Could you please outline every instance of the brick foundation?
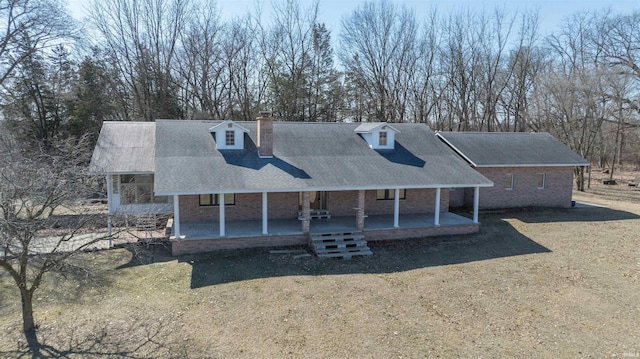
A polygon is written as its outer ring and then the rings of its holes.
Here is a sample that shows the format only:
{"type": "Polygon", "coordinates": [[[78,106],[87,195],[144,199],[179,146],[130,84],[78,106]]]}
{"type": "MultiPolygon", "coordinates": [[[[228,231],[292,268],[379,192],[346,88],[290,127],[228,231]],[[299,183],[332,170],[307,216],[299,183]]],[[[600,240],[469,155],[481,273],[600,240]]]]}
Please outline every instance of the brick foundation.
{"type": "Polygon", "coordinates": [[[479,228],[479,224],[474,224],[470,225],[450,226],[418,228],[403,228],[393,229],[371,230],[365,231],[365,239],[368,241],[393,240],[397,240],[446,235],[455,235],[468,234],[478,232],[479,228]]]}
{"type": "Polygon", "coordinates": [[[308,244],[308,235],[300,235],[278,236],[265,236],[247,237],[197,240],[175,240],[171,241],[172,255],[177,256],[179,255],[201,253],[222,250],[247,248],[268,247],[290,246],[297,245],[304,245],[308,244]]]}
{"type": "MultiPolygon", "coordinates": [[[[308,244],[308,236],[303,234],[298,235],[276,236],[264,236],[195,240],[175,240],[171,241],[172,249],[173,256],[198,253],[222,250],[263,247],[268,247],[302,245],[308,244]]],[[[457,235],[474,233],[479,230],[479,224],[473,224],[469,225],[449,226],[418,228],[405,228],[373,230],[367,230],[363,232],[367,241],[398,240],[445,235],[457,235]]]]}

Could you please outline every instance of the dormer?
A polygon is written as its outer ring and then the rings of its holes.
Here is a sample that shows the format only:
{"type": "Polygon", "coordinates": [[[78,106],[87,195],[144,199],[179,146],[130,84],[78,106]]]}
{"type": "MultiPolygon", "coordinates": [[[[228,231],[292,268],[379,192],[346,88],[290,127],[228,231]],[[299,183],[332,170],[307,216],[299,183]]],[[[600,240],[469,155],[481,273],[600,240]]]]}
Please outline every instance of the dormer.
{"type": "Polygon", "coordinates": [[[235,149],[244,149],[244,133],[248,133],[250,131],[242,126],[231,120],[227,120],[208,129],[213,134],[216,144],[216,149],[220,150],[235,149]]]}
{"type": "Polygon", "coordinates": [[[364,123],[358,126],[355,130],[356,133],[360,134],[369,145],[369,147],[376,150],[379,149],[394,149],[395,141],[395,135],[401,132],[399,130],[385,122],[378,122],[374,123],[364,123]]]}

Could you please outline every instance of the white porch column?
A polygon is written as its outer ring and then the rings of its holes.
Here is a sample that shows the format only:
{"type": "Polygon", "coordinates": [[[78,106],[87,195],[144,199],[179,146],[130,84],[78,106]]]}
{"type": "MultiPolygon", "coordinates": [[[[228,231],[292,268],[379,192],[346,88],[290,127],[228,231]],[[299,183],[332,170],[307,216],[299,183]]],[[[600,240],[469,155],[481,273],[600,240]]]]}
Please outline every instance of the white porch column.
{"type": "Polygon", "coordinates": [[[112,175],[107,173],[106,178],[107,193],[108,213],[107,225],[108,233],[109,243],[108,245],[110,249],[112,246],[112,220],[113,192],[113,188],[112,175]]]}
{"type": "Polygon", "coordinates": [[[473,222],[475,223],[479,223],[478,220],[479,199],[479,187],[475,187],[474,190],[474,195],[473,214],[473,222]]]}
{"type": "Polygon", "coordinates": [[[220,237],[225,237],[226,232],[225,223],[225,201],[224,194],[218,194],[219,210],[219,227],[220,229],[219,233],[220,237]]]}
{"type": "Polygon", "coordinates": [[[399,189],[395,189],[394,198],[394,228],[398,228],[399,226],[399,199],[400,191],[399,189]]]}
{"type": "Polygon", "coordinates": [[[434,216],[434,225],[439,227],[440,223],[440,212],[441,192],[441,188],[437,187],[439,188],[436,188],[435,209],[434,216]]]}
{"type": "Polygon", "coordinates": [[[107,195],[108,209],[108,213],[109,215],[113,214],[113,210],[112,209],[114,204],[113,201],[113,183],[112,178],[113,176],[111,174],[107,174],[106,177],[107,195]]]}
{"type": "Polygon", "coordinates": [[[264,235],[268,234],[268,211],[267,196],[267,192],[263,192],[262,195],[262,234],[264,235]]]}
{"type": "Polygon", "coordinates": [[[180,225],[179,204],[179,198],[178,194],[173,196],[174,216],[174,235],[177,240],[181,237],[180,232],[180,225]]]}

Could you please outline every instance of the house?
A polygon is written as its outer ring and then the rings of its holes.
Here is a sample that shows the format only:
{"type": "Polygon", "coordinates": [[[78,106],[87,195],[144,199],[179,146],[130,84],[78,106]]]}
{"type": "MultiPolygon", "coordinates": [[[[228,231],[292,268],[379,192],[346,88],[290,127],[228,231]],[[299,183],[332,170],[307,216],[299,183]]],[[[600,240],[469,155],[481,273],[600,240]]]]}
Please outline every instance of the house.
{"type": "Polygon", "coordinates": [[[318,255],[341,256],[368,252],[365,241],[412,238],[432,235],[472,233],[478,230],[478,195],[480,188],[493,186],[492,182],[472,168],[444,145],[425,124],[351,123],[312,123],[274,122],[270,117],[260,116],[256,122],[159,120],[154,123],[132,122],[104,122],[91,163],[91,169],[106,176],[110,216],[165,212],[170,206],[173,217],[171,244],[174,255],[229,248],[307,244],[310,240],[318,255]],[[449,212],[449,191],[453,188],[472,188],[475,195],[473,217],[468,218],[449,212]]]}
{"type": "MultiPolygon", "coordinates": [[[[589,162],[574,152],[548,133],[504,133],[456,132],[436,132],[437,136],[482,175],[494,182],[494,187],[484,188],[480,191],[480,208],[486,209],[533,206],[556,207],[571,207],[573,181],[573,171],[575,166],[589,166],[589,162]]],[[[450,191],[450,203],[452,207],[472,205],[472,189],[450,191]]]]}

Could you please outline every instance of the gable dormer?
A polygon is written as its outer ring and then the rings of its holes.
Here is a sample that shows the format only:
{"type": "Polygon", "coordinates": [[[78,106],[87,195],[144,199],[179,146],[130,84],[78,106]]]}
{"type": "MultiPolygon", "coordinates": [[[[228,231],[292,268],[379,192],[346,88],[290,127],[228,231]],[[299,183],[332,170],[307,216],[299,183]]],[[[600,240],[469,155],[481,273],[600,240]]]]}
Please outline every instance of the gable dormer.
{"type": "Polygon", "coordinates": [[[356,133],[360,134],[369,145],[370,148],[375,149],[395,149],[395,135],[401,132],[399,130],[385,122],[377,122],[375,123],[364,123],[358,126],[355,130],[356,133]]]}
{"type": "Polygon", "coordinates": [[[220,150],[233,149],[244,149],[244,134],[250,132],[246,128],[231,120],[227,120],[208,129],[213,134],[216,144],[216,149],[220,150]]]}

